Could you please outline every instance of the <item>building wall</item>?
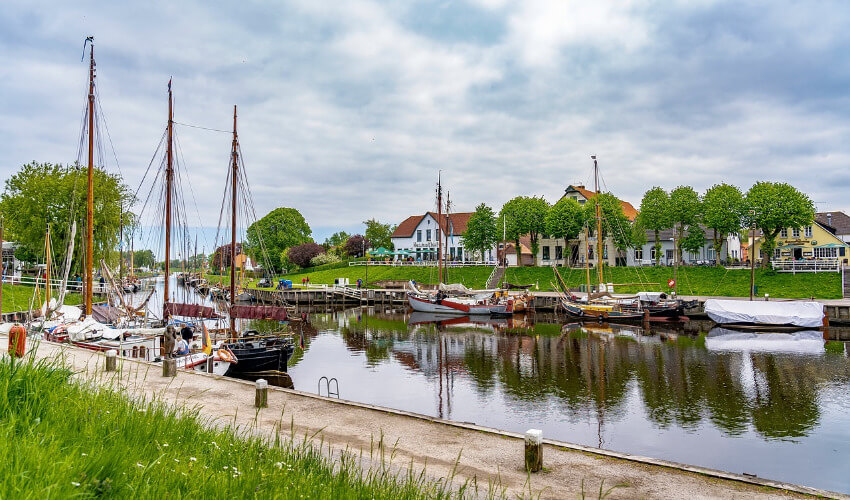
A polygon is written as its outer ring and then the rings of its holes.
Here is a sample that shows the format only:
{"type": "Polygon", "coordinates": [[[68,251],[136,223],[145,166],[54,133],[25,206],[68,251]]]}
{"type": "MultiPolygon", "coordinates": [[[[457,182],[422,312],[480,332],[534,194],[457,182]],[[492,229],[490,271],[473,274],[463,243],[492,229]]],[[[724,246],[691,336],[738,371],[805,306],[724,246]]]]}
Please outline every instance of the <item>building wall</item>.
{"type": "MultiPolygon", "coordinates": [[[[478,260],[478,256],[469,251],[464,247],[462,235],[450,235],[447,242],[439,227],[435,218],[428,213],[420,222],[410,237],[392,238],[392,242],[396,251],[406,250],[412,253],[416,250],[432,250],[433,253],[414,254],[414,260],[437,260],[436,252],[439,247],[438,238],[443,236],[444,255],[447,259],[456,260],[478,260]]],[[[496,262],[496,247],[487,251],[484,257],[485,262],[496,262]]]]}
{"type": "MultiPolygon", "coordinates": [[[[811,227],[811,233],[804,228],[799,229],[795,234],[794,228],[788,228],[785,233],[781,233],[776,239],[776,246],[773,256],[770,256],[770,260],[824,259],[837,258],[846,264],[850,258],[850,249],[842,239],[815,222],[811,227]],[[822,250],[815,250],[816,248],[827,244],[842,245],[835,248],[835,257],[829,256],[815,255],[822,250]]],[[[755,240],[754,248],[758,260],[763,259],[762,248],[763,238],[759,235],[755,240]]]]}

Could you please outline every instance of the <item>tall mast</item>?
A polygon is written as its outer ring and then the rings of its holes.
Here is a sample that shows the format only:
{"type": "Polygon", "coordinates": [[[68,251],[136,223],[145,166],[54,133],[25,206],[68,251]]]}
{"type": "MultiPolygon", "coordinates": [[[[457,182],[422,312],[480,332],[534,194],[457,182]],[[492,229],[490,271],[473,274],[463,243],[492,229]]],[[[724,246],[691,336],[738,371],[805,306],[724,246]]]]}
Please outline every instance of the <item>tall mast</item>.
{"type": "Polygon", "coordinates": [[[51,292],[50,288],[51,274],[51,256],[50,233],[50,225],[48,222],[45,241],[46,255],[46,272],[45,276],[46,280],[46,299],[45,314],[49,314],[50,310],[50,298],[51,292]]]}
{"type": "MultiPolygon", "coordinates": [[[[233,127],[232,160],[231,182],[232,186],[231,198],[231,246],[230,251],[231,255],[230,284],[230,305],[233,306],[236,296],[236,275],[235,270],[236,260],[236,250],[237,196],[238,168],[238,147],[237,124],[237,106],[234,104],[233,127]]],[[[231,317],[230,328],[231,338],[236,338],[235,323],[231,317]]]]}
{"type": "Polygon", "coordinates": [[[0,217],[0,310],[2,310],[2,284],[5,280],[5,263],[3,259],[3,254],[2,250],[3,242],[3,232],[4,226],[2,217],[0,217]]]}
{"type": "Polygon", "coordinates": [[[588,298],[590,297],[590,290],[591,292],[590,283],[590,276],[589,251],[590,245],[588,228],[586,223],[584,228],[585,236],[585,243],[584,247],[585,253],[585,258],[586,278],[588,298]]]}
{"type": "Polygon", "coordinates": [[[87,224],[85,274],[85,314],[88,318],[92,313],[93,285],[93,237],[94,215],[93,190],[94,164],[94,110],[95,96],[94,92],[95,66],[93,54],[93,37],[89,37],[90,45],[90,76],[88,102],[88,165],[87,188],[87,224]]]}
{"type": "Polygon", "coordinates": [[[165,311],[170,300],[170,258],[171,236],[172,199],[173,167],[173,102],[171,84],[172,82],[170,78],[168,85],[168,112],[167,135],[168,136],[166,154],[166,195],[165,218],[165,279],[164,290],[165,294],[163,302],[164,308],[164,319],[168,320],[168,315],[165,311]]]}
{"type": "MultiPolygon", "coordinates": [[[[438,209],[438,219],[437,230],[439,230],[440,225],[442,221],[442,191],[440,179],[440,174],[438,171],[437,201],[438,209]]],[[[442,241],[440,237],[438,237],[438,277],[439,283],[443,283],[442,262],[442,241]]]]}
{"type": "Polygon", "coordinates": [[[600,290],[603,282],[603,243],[601,223],[601,214],[599,201],[598,170],[597,160],[595,155],[590,156],[594,162],[594,175],[595,201],[596,223],[597,241],[598,251],[597,256],[599,286],[600,290]]]}
{"type": "Polygon", "coordinates": [[[123,249],[124,239],[123,240],[124,233],[123,216],[124,218],[123,209],[123,202],[119,204],[121,213],[120,214],[120,223],[119,246],[119,278],[120,282],[123,282],[124,274],[124,253],[123,249]]]}

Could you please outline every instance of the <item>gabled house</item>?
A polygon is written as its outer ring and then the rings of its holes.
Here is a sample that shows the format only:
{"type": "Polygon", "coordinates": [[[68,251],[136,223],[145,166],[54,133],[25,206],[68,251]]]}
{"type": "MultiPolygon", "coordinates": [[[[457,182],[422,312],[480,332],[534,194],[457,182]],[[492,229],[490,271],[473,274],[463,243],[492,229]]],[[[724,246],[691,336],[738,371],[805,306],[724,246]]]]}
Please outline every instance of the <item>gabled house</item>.
{"type": "MultiPolygon", "coordinates": [[[[776,238],[773,253],[769,258],[776,261],[807,260],[838,260],[847,265],[850,258],[850,245],[837,234],[838,230],[834,227],[819,223],[817,217],[813,223],[801,228],[784,228],[776,238]]],[[[757,232],[754,244],[750,238],[754,252],[760,262],[765,256],[762,250],[763,237],[762,232],[757,232]]],[[[836,218],[831,220],[837,224],[836,218]]]]}
{"type": "MultiPolygon", "coordinates": [[[[730,235],[724,240],[719,256],[715,254],[714,241],[714,231],[701,225],[704,235],[704,242],[700,249],[696,252],[687,251],[683,249],[682,262],[686,264],[699,264],[714,265],[719,257],[722,261],[727,255],[729,262],[741,261],[743,257],[741,253],[741,243],[737,234],[730,235]]],[[[646,231],[647,242],[638,249],[629,249],[628,254],[628,265],[646,266],[655,265],[656,257],[655,231],[646,231]]],[[[660,265],[674,265],[675,251],[674,236],[677,236],[673,228],[659,231],[659,240],[661,244],[659,261],[660,265]]]]}
{"type": "MultiPolygon", "coordinates": [[[[479,256],[475,255],[472,250],[465,248],[463,238],[472,212],[444,214],[440,215],[434,212],[428,212],[422,215],[416,215],[408,217],[398,225],[391,238],[396,252],[405,252],[409,254],[411,259],[425,261],[437,260],[440,239],[442,238],[444,259],[455,261],[463,261],[478,260],[479,256]]],[[[495,262],[497,258],[496,246],[486,252],[483,261],[488,262],[495,262]]]]}
{"type": "Polygon", "coordinates": [[[815,221],[829,230],[840,239],[846,243],[850,243],[850,217],[843,212],[839,211],[834,211],[828,212],[817,213],[815,216],[815,221]]]}

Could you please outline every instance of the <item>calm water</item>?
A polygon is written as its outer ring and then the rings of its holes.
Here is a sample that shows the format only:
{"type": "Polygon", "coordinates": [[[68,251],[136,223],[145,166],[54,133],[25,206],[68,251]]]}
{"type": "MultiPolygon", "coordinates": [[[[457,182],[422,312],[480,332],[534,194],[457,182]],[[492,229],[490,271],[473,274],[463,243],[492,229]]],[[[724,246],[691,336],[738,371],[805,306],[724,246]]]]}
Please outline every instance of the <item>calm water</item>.
{"type": "Polygon", "coordinates": [[[850,347],[838,342],[824,342],[819,332],[755,336],[717,329],[696,334],[654,327],[649,332],[637,327],[585,327],[541,322],[504,320],[477,324],[465,319],[435,323],[430,316],[379,313],[359,309],[310,315],[316,331],[305,335],[305,350],[297,349],[289,370],[297,389],[316,393],[320,376],[337,377],[342,398],[519,432],[540,427],[546,437],[629,453],[660,458],[850,493],[850,347]]]}

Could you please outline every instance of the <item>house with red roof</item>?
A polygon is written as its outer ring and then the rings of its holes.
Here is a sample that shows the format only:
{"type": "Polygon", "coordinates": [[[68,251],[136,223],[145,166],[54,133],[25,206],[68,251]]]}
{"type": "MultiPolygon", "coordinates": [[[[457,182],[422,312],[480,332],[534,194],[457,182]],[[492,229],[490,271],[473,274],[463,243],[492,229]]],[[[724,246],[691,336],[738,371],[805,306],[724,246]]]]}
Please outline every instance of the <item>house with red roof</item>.
{"type": "MultiPolygon", "coordinates": [[[[468,222],[473,212],[464,212],[439,215],[435,212],[426,212],[425,214],[409,216],[399,224],[391,237],[396,253],[402,253],[406,252],[410,257],[403,255],[396,258],[411,258],[417,261],[436,261],[441,237],[444,258],[451,261],[481,261],[481,257],[464,247],[463,236],[466,231],[468,222]]],[[[495,262],[497,258],[497,250],[495,246],[482,257],[485,262],[495,262]]]]}

